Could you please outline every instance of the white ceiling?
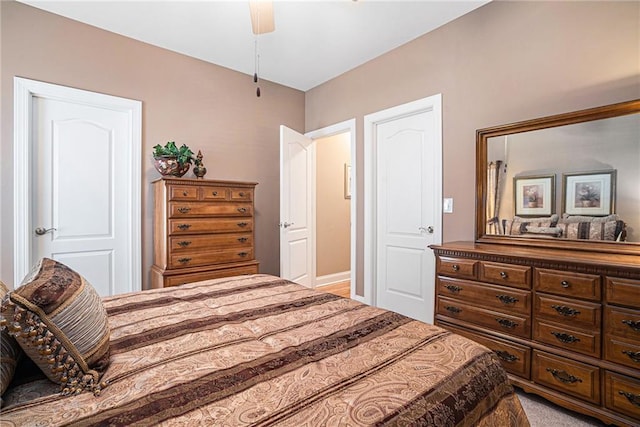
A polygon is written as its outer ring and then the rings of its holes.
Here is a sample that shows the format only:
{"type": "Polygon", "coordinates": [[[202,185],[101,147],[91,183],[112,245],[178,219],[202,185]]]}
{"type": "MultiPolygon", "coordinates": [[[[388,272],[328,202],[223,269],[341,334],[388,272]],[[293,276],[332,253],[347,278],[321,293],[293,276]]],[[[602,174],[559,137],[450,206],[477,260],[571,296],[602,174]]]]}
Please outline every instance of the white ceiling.
{"type": "MultiPolygon", "coordinates": [[[[275,31],[258,37],[259,77],[305,91],[333,78],[481,6],[491,0],[415,0],[411,1],[393,0],[312,0],[274,1],[275,31]]],[[[187,1],[146,0],[97,1],[19,0],[32,6],[148,43],[251,75],[255,68],[254,51],[256,39],[251,30],[248,0],[226,1],[215,0],[187,1]]]]}

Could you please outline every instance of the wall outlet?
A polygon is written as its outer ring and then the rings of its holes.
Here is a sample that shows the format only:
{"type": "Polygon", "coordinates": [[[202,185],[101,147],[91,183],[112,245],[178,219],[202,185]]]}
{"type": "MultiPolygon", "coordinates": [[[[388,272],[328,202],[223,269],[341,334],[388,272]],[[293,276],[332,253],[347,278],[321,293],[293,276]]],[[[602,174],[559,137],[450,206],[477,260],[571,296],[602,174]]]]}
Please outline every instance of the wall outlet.
{"type": "Polygon", "coordinates": [[[453,213],[453,198],[444,198],[443,201],[443,212],[446,213],[453,213]]]}

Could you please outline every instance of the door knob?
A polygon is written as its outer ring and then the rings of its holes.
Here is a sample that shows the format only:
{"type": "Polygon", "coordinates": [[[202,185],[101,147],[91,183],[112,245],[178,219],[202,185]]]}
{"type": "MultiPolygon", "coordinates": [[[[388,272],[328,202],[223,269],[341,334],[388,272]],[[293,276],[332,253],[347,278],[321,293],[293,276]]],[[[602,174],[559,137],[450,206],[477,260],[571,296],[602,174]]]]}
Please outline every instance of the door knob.
{"type": "Polygon", "coordinates": [[[53,228],[46,229],[42,227],[38,227],[34,230],[36,234],[40,236],[52,231],[53,231],[58,229],[51,227],[53,228]]]}
{"type": "Polygon", "coordinates": [[[279,224],[281,228],[287,228],[295,224],[293,223],[284,222],[279,224]]]}
{"type": "Polygon", "coordinates": [[[434,228],[433,226],[432,226],[425,227],[418,227],[419,231],[422,232],[428,232],[429,234],[433,234],[434,230],[434,228]]]}

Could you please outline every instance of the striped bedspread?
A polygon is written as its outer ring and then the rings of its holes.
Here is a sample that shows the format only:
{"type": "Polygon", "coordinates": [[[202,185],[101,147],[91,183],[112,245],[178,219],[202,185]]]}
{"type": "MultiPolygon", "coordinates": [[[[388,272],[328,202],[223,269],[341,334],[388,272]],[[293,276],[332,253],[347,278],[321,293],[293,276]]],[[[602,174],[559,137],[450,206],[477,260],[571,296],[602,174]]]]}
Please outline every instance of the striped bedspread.
{"type": "Polygon", "coordinates": [[[528,426],[528,421],[500,363],[488,349],[442,329],[331,294],[315,291],[271,275],[253,275],[199,282],[177,287],[120,295],[103,299],[111,329],[111,363],[103,378],[109,383],[99,397],[89,393],[60,397],[57,386],[42,378],[14,387],[3,396],[5,404],[0,413],[0,426],[128,426],[132,425],[211,426],[528,426]]]}

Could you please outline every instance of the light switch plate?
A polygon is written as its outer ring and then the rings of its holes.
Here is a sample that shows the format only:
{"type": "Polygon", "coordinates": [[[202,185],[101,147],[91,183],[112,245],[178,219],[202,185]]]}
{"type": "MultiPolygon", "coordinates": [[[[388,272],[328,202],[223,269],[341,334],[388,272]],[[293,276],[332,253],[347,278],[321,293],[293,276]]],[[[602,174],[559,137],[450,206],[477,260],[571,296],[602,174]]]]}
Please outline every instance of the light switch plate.
{"type": "Polygon", "coordinates": [[[444,198],[443,201],[443,212],[446,213],[453,213],[453,198],[444,198]]]}

